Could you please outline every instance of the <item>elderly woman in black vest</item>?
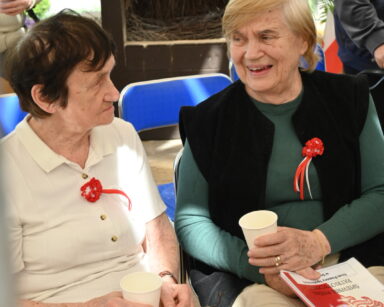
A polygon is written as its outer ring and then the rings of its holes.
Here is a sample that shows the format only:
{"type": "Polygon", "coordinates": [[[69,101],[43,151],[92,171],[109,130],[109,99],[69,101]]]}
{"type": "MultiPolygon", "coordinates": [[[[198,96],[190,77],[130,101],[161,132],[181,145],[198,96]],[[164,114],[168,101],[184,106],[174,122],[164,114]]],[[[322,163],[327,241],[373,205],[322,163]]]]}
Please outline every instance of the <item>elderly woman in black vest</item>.
{"type": "Polygon", "coordinates": [[[228,306],[303,306],[277,274],[283,269],[297,272],[306,278],[317,279],[320,274],[315,270],[323,259],[326,266],[354,256],[367,267],[377,266],[370,271],[383,281],[384,262],[383,233],[384,227],[384,141],[377,115],[365,79],[314,71],[317,58],[313,51],[316,43],[315,26],[306,0],[230,0],[226,8],[223,19],[223,28],[230,54],[240,80],[197,106],[182,108],[180,128],[184,143],[184,151],[179,170],[176,230],[184,250],[192,257],[191,279],[203,305],[228,306]],[[260,209],[273,210],[278,216],[278,232],[255,239],[254,248],[248,249],[237,221],[243,214],[260,209]],[[298,68],[301,56],[308,62],[308,69],[298,68]],[[308,171],[298,166],[304,158],[308,171]],[[318,155],[305,152],[318,149],[318,155]]]}

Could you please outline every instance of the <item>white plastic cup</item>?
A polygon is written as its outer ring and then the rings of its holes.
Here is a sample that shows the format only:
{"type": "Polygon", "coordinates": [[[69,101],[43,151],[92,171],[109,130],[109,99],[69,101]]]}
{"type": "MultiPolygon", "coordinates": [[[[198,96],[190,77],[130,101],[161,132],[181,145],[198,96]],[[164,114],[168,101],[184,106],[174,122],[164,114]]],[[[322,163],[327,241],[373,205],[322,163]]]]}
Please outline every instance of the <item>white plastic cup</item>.
{"type": "Polygon", "coordinates": [[[273,233],[277,231],[277,221],[278,217],[276,213],[268,210],[259,210],[257,211],[253,211],[246,214],[242,216],[239,220],[239,224],[243,231],[244,236],[246,240],[249,250],[254,246],[254,241],[256,238],[266,234],[273,233]]]}
{"type": "Polygon", "coordinates": [[[150,272],[135,272],[127,275],[122,278],[120,282],[120,287],[121,287],[124,299],[133,302],[151,305],[151,306],[155,307],[159,307],[162,282],[161,277],[154,273],[150,272]]]}

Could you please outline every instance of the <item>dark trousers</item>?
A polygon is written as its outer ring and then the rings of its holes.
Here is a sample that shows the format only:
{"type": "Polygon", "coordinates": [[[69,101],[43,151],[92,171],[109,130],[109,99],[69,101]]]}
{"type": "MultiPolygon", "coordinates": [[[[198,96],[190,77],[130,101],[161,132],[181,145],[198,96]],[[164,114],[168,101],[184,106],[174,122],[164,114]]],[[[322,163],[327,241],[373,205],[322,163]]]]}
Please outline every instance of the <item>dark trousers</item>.
{"type": "Polygon", "coordinates": [[[252,284],[250,280],[241,279],[234,275],[226,272],[217,271],[209,274],[204,273],[196,269],[192,269],[189,274],[192,285],[199,299],[201,306],[220,307],[231,307],[236,298],[245,287],[252,284]]]}

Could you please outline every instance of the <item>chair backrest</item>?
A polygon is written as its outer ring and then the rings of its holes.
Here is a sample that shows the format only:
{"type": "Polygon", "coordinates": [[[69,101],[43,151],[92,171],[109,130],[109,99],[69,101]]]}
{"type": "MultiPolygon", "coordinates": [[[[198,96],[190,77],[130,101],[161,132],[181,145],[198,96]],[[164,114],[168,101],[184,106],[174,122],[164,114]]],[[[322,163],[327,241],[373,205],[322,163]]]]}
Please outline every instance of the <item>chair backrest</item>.
{"type": "Polygon", "coordinates": [[[319,57],[319,60],[315,69],[317,70],[324,71],[326,70],[325,65],[325,57],[324,52],[320,44],[316,44],[315,52],[316,52],[319,57]]]}
{"type": "Polygon", "coordinates": [[[374,102],[383,133],[384,131],[384,69],[366,69],[368,70],[363,70],[358,73],[360,75],[364,75],[367,79],[369,83],[370,92],[374,102]]]}
{"type": "Polygon", "coordinates": [[[176,195],[177,189],[178,180],[179,170],[180,160],[181,160],[184,148],[181,148],[179,152],[177,154],[174,160],[173,165],[173,180],[175,192],[176,195]]]}
{"type": "Polygon", "coordinates": [[[0,129],[2,136],[6,135],[12,131],[16,126],[28,113],[20,109],[19,100],[16,94],[6,94],[4,95],[0,95],[0,129]]]}
{"type": "MultiPolygon", "coordinates": [[[[181,283],[185,283],[188,282],[188,272],[190,269],[190,259],[187,253],[186,254],[180,246],[180,265],[182,269],[180,271],[180,279],[181,283]]],[[[175,196],[175,200],[176,202],[177,187],[179,171],[179,167],[183,152],[183,148],[181,148],[179,152],[177,154],[174,160],[173,167],[173,179],[175,196]]],[[[175,206],[176,208],[176,204],[175,202],[175,206]]]]}
{"type": "Polygon", "coordinates": [[[132,83],[128,85],[122,90],[119,101],[119,109],[120,117],[127,121],[131,122],[137,131],[178,124],[179,111],[182,106],[194,106],[216,93],[220,91],[232,83],[230,78],[224,74],[214,73],[161,79],[132,83]]]}

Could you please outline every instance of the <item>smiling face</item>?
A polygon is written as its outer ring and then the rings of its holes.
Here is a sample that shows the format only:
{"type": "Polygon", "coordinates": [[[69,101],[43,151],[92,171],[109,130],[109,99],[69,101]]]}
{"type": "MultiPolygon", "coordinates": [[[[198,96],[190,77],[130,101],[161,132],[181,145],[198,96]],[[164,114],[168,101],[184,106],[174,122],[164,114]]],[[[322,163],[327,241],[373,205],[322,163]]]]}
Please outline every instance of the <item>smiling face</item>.
{"type": "Polygon", "coordinates": [[[53,115],[55,119],[63,123],[65,127],[70,127],[74,130],[79,131],[88,131],[97,126],[111,123],[114,117],[114,108],[113,103],[119,99],[119,92],[115,87],[110,77],[111,72],[115,64],[115,60],[112,55],[99,71],[86,71],[86,67],[84,63],[78,64],[69,76],[67,80],[68,92],[68,102],[67,106],[63,108],[56,104],[56,110],[53,115]]]}
{"type": "Polygon", "coordinates": [[[298,68],[300,58],[308,48],[308,44],[300,37],[294,34],[288,27],[284,21],[284,16],[281,9],[274,9],[258,15],[252,20],[239,28],[232,33],[229,38],[229,45],[231,57],[240,79],[245,85],[246,90],[249,95],[259,101],[278,104],[289,101],[297,97],[300,92],[302,87],[300,74],[298,68]]]}

